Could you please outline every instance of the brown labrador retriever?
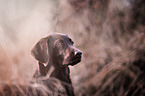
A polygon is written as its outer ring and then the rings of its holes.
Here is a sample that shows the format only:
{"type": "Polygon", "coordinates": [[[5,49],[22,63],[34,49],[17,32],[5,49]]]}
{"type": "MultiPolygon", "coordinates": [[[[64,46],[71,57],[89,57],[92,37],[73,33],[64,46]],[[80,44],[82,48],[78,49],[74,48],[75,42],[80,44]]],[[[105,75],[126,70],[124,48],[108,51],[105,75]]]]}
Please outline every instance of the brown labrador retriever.
{"type": "Polygon", "coordinates": [[[68,96],[74,96],[74,94],[72,84],[70,79],[69,70],[69,65],[73,65],[72,66],[80,62],[81,60],[81,58],[82,52],[73,46],[74,42],[66,35],[65,34],[55,33],[56,34],[52,34],[46,37],[41,39],[34,47],[31,52],[35,59],[38,60],[39,66],[39,68],[34,75],[35,79],[36,78],[40,76],[46,76],[49,72],[52,67],[54,69],[50,76],[50,77],[54,77],[58,79],[63,82],[64,82],[63,84],[67,92],[68,96]]]}

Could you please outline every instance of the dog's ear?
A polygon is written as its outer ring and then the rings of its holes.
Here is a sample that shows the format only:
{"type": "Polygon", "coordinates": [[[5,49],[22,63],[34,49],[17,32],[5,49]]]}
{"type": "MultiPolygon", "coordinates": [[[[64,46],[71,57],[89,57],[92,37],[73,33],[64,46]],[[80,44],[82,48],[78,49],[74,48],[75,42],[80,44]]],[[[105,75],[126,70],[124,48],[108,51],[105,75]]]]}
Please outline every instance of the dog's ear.
{"type": "Polygon", "coordinates": [[[39,39],[41,40],[32,48],[31,53],[33,57],[37,60],[42,63],[47,63],[49,60],[49,54],[48,43],[48,39],[46,38],[41,38],[43,39],[39,39]]]}
{"type": "Polygon", "coordinates": [[[39,71],[41,75],[42,76],[46,76],[47,72],[47,68],[45,67],[43,63],[39,62],[39,71]]]}
{"type": "Polygon", "coordinates": [[[39,69],[36,70],[33,76],[34,78],[38,78],[42,76],[46,76],[48,71],[46,67],[45,67],[43,63],[39,62],[38,65],[39,63],[39,69]]]}

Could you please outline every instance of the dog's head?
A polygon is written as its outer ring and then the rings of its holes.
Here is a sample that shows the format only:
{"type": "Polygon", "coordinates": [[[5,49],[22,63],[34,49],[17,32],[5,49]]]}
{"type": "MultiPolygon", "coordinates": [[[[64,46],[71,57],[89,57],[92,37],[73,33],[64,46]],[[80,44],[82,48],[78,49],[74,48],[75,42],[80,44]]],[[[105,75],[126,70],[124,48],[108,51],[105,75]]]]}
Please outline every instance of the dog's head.
{"type": "Polygon", "coordinates": [[[59,66],[56,64],[62,65],[60,66],[70,65],[74,65],[80,62],[81,60],[81,58],[82,52],[78,50],[78,49],[73,46],[74,43],[71,38],[70,39],[67,35],[63,34],[58,34],[59,33],[55,34],[52,34],[44,38],[43,38],[39,41],[38,42],[34,47],[31,52],[35,59],[36,59],[40,62],[44,64],[49,64],[47,63],[54,64],[57,66],[59,66]]]}

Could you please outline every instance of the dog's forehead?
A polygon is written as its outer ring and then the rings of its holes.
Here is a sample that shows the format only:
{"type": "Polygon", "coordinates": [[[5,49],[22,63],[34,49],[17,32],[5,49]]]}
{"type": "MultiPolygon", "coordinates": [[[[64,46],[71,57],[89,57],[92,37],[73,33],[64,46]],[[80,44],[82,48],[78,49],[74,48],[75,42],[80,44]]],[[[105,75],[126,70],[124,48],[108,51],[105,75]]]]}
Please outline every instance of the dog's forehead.
{"type": "Polygon", "coordinates": [[[55,40],[66,40],[71,39],[68,35],[59,33],[55,34],[57,33],[49,35],[51,37],[55,40]]]}

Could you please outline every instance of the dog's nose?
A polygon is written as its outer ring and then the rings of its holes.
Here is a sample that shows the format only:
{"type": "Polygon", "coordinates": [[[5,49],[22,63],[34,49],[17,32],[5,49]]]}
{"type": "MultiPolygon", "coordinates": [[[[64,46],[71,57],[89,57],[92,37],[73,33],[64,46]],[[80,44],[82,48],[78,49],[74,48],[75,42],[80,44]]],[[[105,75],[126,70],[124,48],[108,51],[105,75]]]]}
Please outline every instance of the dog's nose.
{"type": "Polygon", "coordinates": [[[76,56],[81,56],[82,54],[82,52],[81,51],[77,51],[73,54],[76,56]]]}

